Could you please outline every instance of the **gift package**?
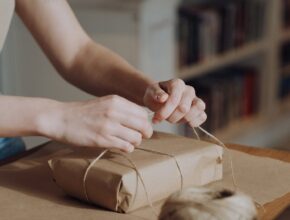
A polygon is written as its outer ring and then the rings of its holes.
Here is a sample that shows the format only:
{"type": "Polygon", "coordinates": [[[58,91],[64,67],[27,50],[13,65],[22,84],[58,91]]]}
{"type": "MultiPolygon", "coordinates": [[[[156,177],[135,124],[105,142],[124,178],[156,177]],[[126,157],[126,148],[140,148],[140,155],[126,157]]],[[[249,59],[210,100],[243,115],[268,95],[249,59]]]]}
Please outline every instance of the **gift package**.
{"type": "Polygon", "coordinates": [[[152,203],[166,198],[172,193],[189,186],[201,186],[222,179],[222,160],[223,148],[212,143],[192,139],[179,136],[156,132],[151,139],[143,140],[142,144],[132,153],[124,153],[115,150],[111,150],[104,152],[104,149],[96,148],[78,148],[66,155],[49,160],[49,165],[51,169],[53,178],[56,183],[64,192],[76,198],[116,212],[126,213],[151,204],[152,203]],[[102,153],[104,154],[98,160],[91,164],[94,159],[98,157],[102,153]],[[87,169],[91,163],[90,170],[87,169]]]}

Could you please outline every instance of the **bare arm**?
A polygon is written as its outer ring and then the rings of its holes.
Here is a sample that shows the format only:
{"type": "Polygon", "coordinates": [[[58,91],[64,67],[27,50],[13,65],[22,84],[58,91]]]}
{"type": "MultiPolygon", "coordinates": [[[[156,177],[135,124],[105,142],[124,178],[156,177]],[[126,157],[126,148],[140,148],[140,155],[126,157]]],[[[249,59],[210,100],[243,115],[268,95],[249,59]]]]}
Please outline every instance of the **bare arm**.
{"type": "Polygon", "coordinates": [[[134,147],[141,143],[142,137],[149,138],[152,134],[152,127],[148,120],[148,113],[138,105],[144,105],[156,113],[152,122],[157,123],[165,119],[172,123],[183,122],[189,122],[192,127],[197,126],[204,122],[206,118],[204,103],[195,96],[195,92],[193,88],[185,85],[182,80],[177,79],[156,83],[146,77],[120,57],[111,51],[92,41],[82,29],[76,19],[66,1],[62,0],[16,0],[16,10],[34,36],[55,67],[66,80],[86,91],[97,96],[104,96],[93,100],[81,102],[63,103],[47,99],[0,96],[0,136],[42,135],[57,140],[80,146],[90,146],[113,147],[128,151],[132,151],[134,147]],[[107,94],[118,94],[118,96],[107,94]]]}
{"type": "Polygon", "coordinates": [[[40,98],[29,98],[12,96],[8,96],[0,95],[0,130],[0,137],[26,136],[33,135],[44,135],[40,132],[38,120],[40,116],[46,112],[51,112],[58,108],[61,104],[59,102],[52,100],[40,98]]]}
{"type": "MultiPolygon", "coordinates": [[[[62,103],[51,99],[5,96],[0,96],[0,137],[40,135],[78,146],[96,146],[112,148],[118,148],[125,151],[132,151],[134,147],[140,144],[142,137],[149,138],[152,134],[152,127],[148,121],[148,116],[145,110],[139,106],[119,96],[106,96],[92,100],[81,102],[62,103]]],[[[16,5],[17,11],[42,48],[61,75],[70,82],[91,93],[98,96],[115,93],[142,104],[142,98],[145,92],[148,82],[146,78],[141,76],[137,71],[121,58],[112,52],[92,41],[82,29],[65,1],[61,0],[17,0],[16,5]],[[133,83],[137,84],[135,88],[128,83],[133,83]],[[125,88],[132,88],[131,92],[125,88]],[[121,87],[119,82],[124,83],[121,87]]]]}
{"type": "Polygon", "coordinates": [[[146,88],[154,82],[141,74],[137,70],[116,54],[91,40],[81,27],[75,17],[66,1],[62,0],[18,0],[16,6],[17,12],[29,29],[53,64],[62,76],[68,81],[78,87],[96,96],[101,96],[111,94],[117,94],[137,103],[143,105],[143,98],[146,88]]]}

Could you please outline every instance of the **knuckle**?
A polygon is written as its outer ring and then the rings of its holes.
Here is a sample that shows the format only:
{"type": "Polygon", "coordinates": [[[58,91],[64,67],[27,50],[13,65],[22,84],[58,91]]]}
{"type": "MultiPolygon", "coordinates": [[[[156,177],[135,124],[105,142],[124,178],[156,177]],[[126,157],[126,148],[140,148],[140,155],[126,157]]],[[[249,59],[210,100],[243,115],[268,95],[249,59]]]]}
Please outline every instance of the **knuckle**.
{"type": "Polygon", "coordinates": [[[176,85],[177,83],[177,79],[173,79],[169,81],[169,85],[176,85]]]}
{"type": "Polygon", "coordinates": [[[178,95],[172,95],[171,100],[170,98],[170,103],[175,106],[179,104],[179,100],[177,96],[178,95]]]}
{"type": "Polygon", "coordinates": [[[185,104],[180,104],[178,107],[178,111],[185,114],[186,113],[189,111],[189,106],[185,104]]]}
{"type": "Polygon", "coordinates": [[[194,98],[196,96],[196,92],[194,88],[195,87],[189,86],[187,88],[192,95],[193,93],[194,98]]]}
{"type": "Polygon", "coordinates": [[[204,111],[201,115],[201,118],[204,122],[207,118],[207,115],[204,111]]]}
{"type": "Polygon", "coordinates": [[[177,79],[173,79],[169,81],[168,84],[170,87],[175,87],[177,84],[177,79]]]}
{"type": "Polygon", "coordinates": [[[114,105],[118,103],[120,99],[121,98],[117,95],[110,95],[109,98],[110,105],[114,105]]]}
{"type": "Polygon", "coordinates": [[[112,118],[115,114],[115,109],[111,107],[107,107],[109,108],[105,111],[104,116],[107,118],[112,118]]]}
{"type": "Polygon", "coordinates": [[[178,78],[172,80],[172,85],[180,86],[184,86],[185,85],[184,81],[178,78]]]}
{"type": "Polygon", "coordinates": [[[93,146],[102,147],[108,147],[108,145],[105,141],[101,139],[96,135],[95,135],[91,138],[92,140],[93,145],[92,143],[93,146]]]}
{"type": "Polygon", "coordinates": [[[206,106],[206,105],[200,98],[198,101],[198,105],[201,110],[205,110],[206,106]]]}
{"type": "Polygon", "coordinates": [[[103,147],[107,148],[108,146],[106,143],[98,140],[95,140],[92,145],[92,147],[103,147]]]}

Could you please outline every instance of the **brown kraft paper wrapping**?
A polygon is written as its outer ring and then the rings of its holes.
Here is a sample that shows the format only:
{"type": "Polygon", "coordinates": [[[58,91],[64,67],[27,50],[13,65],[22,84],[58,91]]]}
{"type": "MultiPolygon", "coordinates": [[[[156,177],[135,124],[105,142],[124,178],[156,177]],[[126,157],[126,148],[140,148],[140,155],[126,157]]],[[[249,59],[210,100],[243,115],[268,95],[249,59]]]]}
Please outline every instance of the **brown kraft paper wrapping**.
{"type": "MultiPolygon", "coordinates": [[[[157,152],[155,153],[136,149],[133,153],[125,155],[136,165],[143,180],[150,199],[153,202],[163,199],[181,188],[181,175],[176,162],[177,161],[181,171],[183,179],[183,187],[204,185],[222,178],[222,164],[219,158],[222,154],[222,148],[214,144],[182,137],[160,133],[155,133],[151,139],[142,141],[140,148],[153,150],[157,152]],[[158,151],[168,155],[164,155],[157,153],[158,151]]],[[[144,188],[135,169],[129,161],[117,152],[111,151],[106,154],[98,161],[94,165],[89,172],[85,184],[88,197],[90,202],[114,211],[126,213],[147,205],[148,202],[144,188]]],[[[87,200],[84,192],[83,181],[84,174],[90,162],[100,154],[101,150],[83,148],[63,157],[51,159],[49,162],[53,177],[57,185],[64,190],[67,194],[85,201],[87,200]]]]}

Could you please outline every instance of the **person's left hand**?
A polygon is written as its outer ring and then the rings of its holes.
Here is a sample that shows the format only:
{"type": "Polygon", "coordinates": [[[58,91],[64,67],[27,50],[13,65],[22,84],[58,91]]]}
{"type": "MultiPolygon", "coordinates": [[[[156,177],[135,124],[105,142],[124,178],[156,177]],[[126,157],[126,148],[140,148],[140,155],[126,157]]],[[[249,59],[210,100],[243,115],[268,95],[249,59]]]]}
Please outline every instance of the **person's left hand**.
{"type": "Polygon", "coordinates": [[[201,99],[196,96],[195,89],[191,86],[186,85],[183,80],[179,79],[172,79],[172,80],[156,83],[149,86],[146,91],[144,96],[143,101],[146,107],[155,112],[153,119],[152,118],[153,123],[158,123],[162,121],[162,120],[166,120],[172,123],[188,122],[191,127],[197,127],[201,125],[206,120],[207,116],[205,112],[205,103],[201,99]]]}

